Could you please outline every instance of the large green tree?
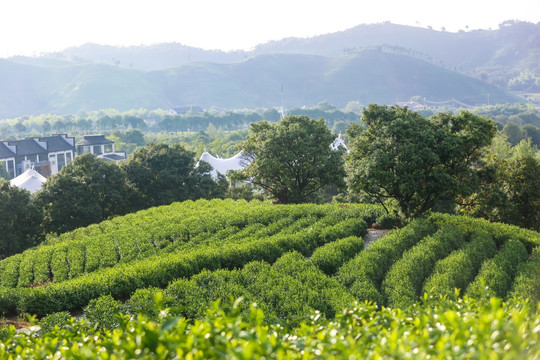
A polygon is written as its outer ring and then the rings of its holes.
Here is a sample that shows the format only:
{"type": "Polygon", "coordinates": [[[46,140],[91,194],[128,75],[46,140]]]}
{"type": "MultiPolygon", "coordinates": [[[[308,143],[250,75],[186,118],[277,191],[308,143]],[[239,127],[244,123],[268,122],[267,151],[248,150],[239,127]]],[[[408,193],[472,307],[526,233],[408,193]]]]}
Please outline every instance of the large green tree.
{"type": "Polygon", "coordinates": [[[506,142],[508,150],[501,152],[493,145],[484,159],[486,165],[482,170],[479,190],[467,198],[461,211],[471,216],[482,217],[492,221],[504,222],[540,231],[540,161],[534,156],[534,149],[530,143],[522,141],[519,145],[511,149],[506,142]],[[522,149],[528,146],[530,149],[522,149]]]}
{"type": "Polygon", "coordinates": [[[28,191],[11,186],[9,182],[0,178],[0,259],[19,252],[36,245],[39,240],[41,213],[32,199],[31,195],[28,191]]]}
{"type": "Polygon", "coordinates": [[[368,194],[384,205],[388,199],[395,199],[404,217],[416,217],[433,208],[438,200],[454,200],[458,194],[468,194],[473,192],[477,183],[477,171],[473,165],[480,159],[483,147],[490,144],[496,130],[492,121],[467,112],[456,114],[438,114],[427,119],[416,113],[405,108],[374,105],[370,105],[363,110],[362,118],[365,128],[358,125],[352,125],[348,132],[350,139],[347,165],[349,185],[352,192],[368,194]]]}
{"type": "Polygon", "coordinates": [[[195,166],[194,153],[187,150],[179,144],[173,145],[162,143],[151,143],[143,147],[137,148],[122,166],[126,173],[129,184],[137,190],[141,197],[140,207],[147,207],[163,205],[178,201],[201,198],[219,197],[220,193],[216,187],[217,183],[212,180],[210,173],[211,168],[208,163],[201,164],[197,169],[195,166]]]}
{"type": "Polygon", "coordinates": [[[332,150],[330,146],[335,138],[322,119],[314,120],[306,116],[288,116],[273,124],[266,121],[252,123],[247,139],[243,144],[246,160],[252,161],[243,171],[244,176],[252,179],[253,183],[263,188],[275,198],[277,203],[299,203],[306,202],[326,185],[344,186],[344,172],[342,152],[332,150]]]}
{"type": "Polygon", "coordinates": [[[136,193],[127,185],[125,174],[117,164],[98,158],[92,154],[85,154],[75,158],[73,162],[64,167],[58,174],[51,176],[41,189],[36,195],[36,200],[43,210],[44,214],[43,226],[46,231],[60,233],[101,221],[115,215],[121,215],[133,210],[133,200],[136,193]]]}

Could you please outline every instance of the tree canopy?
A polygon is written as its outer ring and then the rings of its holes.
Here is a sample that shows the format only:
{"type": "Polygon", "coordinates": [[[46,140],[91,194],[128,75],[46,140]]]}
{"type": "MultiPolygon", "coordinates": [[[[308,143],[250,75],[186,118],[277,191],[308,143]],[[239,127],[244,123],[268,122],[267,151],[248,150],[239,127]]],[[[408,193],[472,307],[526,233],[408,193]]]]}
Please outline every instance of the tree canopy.
{"type": "Polygon", "coordinates": [[[343,186],[345,173],[343,165],[342,151],[333,151],[330,147],[335,138],[322,119],[314,120],[306,116],[288,116],[274,124],[264,121],[252,124],[247,139],[243,144],[246,159],[252,161],[243,171],[244,176],[252,179],[253,183],[263,188],[275,198],[277,203],[300,203],[308,201],[310,197],[327,185],[343,186]]]}
{"type": "Polygon", "coordinates": [[[37,202],[43,208],[44,214],[43,228],[47,231],[51,231],[60,233],[101,221],[111,216],[124,214],[132,210],[132,202],[134,191],[127,186],[125,174],[118,165],[98,158],[92,154],[85,154],[76,157],[73,162],[64,167],[58,174],[51,176],[36,195],[37,202]]]}
{"type": "Polygon", "coordinates": [[[31,195],[28,191],[11,186],[9,182],[0,178],[0,259],[5,257],[22,251],[37,244],[40,230],[39,225],[41,221],[41,213],[32,199],[31,195]]]}
{"type": "Polygon", "coordinates": [[[454,200],[458,194],[468,194],[473,192],[477,183],[477,171],[472,165],[480,159],[483,147],[489,145],[496,132],[493,122],[468,112],[461,112],[457,114],[439,114],[427,119],[406,108],[371,105],[363,110],[362,119],[365,129],[358,125],[352,125],[348,132],[350,139],[349,147],[350,151],[347,162],[350,189],[354,192],[364,192],[384,205],[387,199],[395,199],[404,217],[415,217],[433,208],[438,200],[454,200]]]}
{"type": "Polygon", "coordinates": [[[212,168],[207,164],[195,169],[194,153],[187,150],[179,144],[173,145],[162,143],[151,143],[134,151],[127,161],[121,165],[126,172],[128,183],[134,187],[140,195],[142,202],[140,207],[149,207],[169,204],[173,202],[200,198],[219,197],[216,185],[209,173],[212,168]]]}

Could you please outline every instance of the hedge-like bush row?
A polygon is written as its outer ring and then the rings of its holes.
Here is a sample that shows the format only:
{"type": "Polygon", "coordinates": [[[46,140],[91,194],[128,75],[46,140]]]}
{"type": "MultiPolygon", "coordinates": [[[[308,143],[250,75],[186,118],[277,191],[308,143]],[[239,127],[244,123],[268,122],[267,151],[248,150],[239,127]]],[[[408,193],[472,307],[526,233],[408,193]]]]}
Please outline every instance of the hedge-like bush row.
{"type": "Polygon", "coordinates": [[[438,230],[434,235],[425,238],[409,250],[404,253],[402,258],[395,263],[388,272],[382,284],[381,291],[387,305],[391,307],[405,308],[417,302],[421,294],[423,284],[425,280],[432,272],[437,260],[442,259],[447,256],[454,250],[459,249],[465,242],[465,235],[459,230],[453,227],[447,225],[438,230]]]}
{"type": "Polygon", "coordinates": [[[528,298],[534,303],[540,301],[540,247],[535,247],[529,260],[521,264],[520,265],[509,295],[509,298],[514,298],[523,299],[528,298]]]}
{"type": "Polygon", "coordinates": [[[368,228],[362,219],[350,218],[331,226],[323,219],[293,234],[281,232],[269,237],[248,237],[239,242],[210,242],[206,245],[199,246],[189,251],[157,255],[142,260],[119,264],[114,267],[105,268],[67,281],[30,289],[24,288],[12,289],[0,288],[0,299],[5,296],[4,304],[0,308],[0,312],[8,313],[13,311],[14,306],[19,310],[42,316],[50,313],[67,310],[79,309],[88,304],[89,301],[105,294],[110,294],[116,298],[126,298],[137,289],[153,286],[163,288],[171,281],[181,277],[190,277],[205,269],[211,270],[240,268],[251,261],[260,260],[272,263],[285,252],[295,250],[309,255],[320,245],[342,238],[361,234],[368,228]]]}
{"type": "Polygon", "coordinates": [[[480,299],[488,299],[493,296],[504,298],[512,285],[513,280],[521,263],[527,260],[528,256],[526,248],[521,241],[512,239],[507,241],[500,251],[496,254],[494,258],[484,262],[479,272],[474,281],[470,283],[467,289],[466,294],[472,297],[480,299]]]}
{"type": "Polygon", "coordinates": [[[257,233],[263,236],[273,235],[307,217],[310,223],[323,219],[326,224],[334,224],[346,218],[357,217],[370,221],[381,213],[382,208],[371,205],[309,205],[272,206],[268,203],[255,201],[250,203],[243,201],[221,200],[200,200],[195,202],[189,201],[141,211],[84,228],[48,240],[46,244],[15,257],[0,261],[0,287],[21,287],[53,281],[57,283],[103,268],[144,258],[162,253],[170,253],[192,249],[200,243],[219,240],[248,238],[257,233]]]}
{"type": "Polygon", "coordinates": [[[326,274],[331,275],[335,274],[340,267],[347,261],[354,257],[359,252],[364,249],[364,242],[361,237],[353,236],[332,242],[320,247],[314,251],[311,259],[312,263],[326,274]]]}
{"type": "Polygon", "coordinates": [[[382,304],[382,298],[380,292],[380,286],[387,272],[394,263],[402,256],[404,252],[413,246],[426,236],[436,231],[436,226],[430,222],[422,219],[417,219],[402,229],[394,230],[382,238],[371,244],[368,248],[361,252],[353,259],[340,268],[336,275],[338,280],[360,301],[369,300],[382,304]]]}
{"type": "MultiPolygon", "coordinates": [[[[218,300],[226,304],[232,299],[242,298],[245,303],[254,303],[266,312],[269,322],[286,321],[290,324],[296,324],[306,319],[316,310],[325,318],[331,319],[354,300],[342,285],[336,280],[325,275],[301,254],[294,252],[283,255],[272,265],[259,261],[250,263],[241,269],[231,270],[204,271],[188,280],[180,279],[170,284],[164,291],[160,302],[168,308],[171,315],[192,318],[202,318],[214,302],[218,300]]],[[[137,290],[125,303],[114,300],[109,294],[93,300],[84,308],[84,314],[89,321],[100,329],[117,327],[119,323],[114,314],[120,312],[135,315],[141,313],[156,320],[160,311],[156,306],[157,287],[137,290]]]]}
{"type": "Polygon", "coordinates": [[[478,232],[483,232],[488,234],[493,237],[499,250],[505,244],[507,240],[512,239],[521,241],[526,248],[528,253],[530,254],[532,249],[540,245],[540,233],[515,226],[501,223],[492,223],[486,220],[477,218],[472,218],[464,216],[454,216],[446,214],[434,213],[430,219],[439,225],[448,224],[456,227],[468,234],[472,234],[478,232]]]}
{"type": "Polygon", "coordinates": [[[455,289],[460,289],[462,294],[464,292],[469,283],[473,281],[483,261],[494,256],[497,250],[492,237],[485,233],[476,233],[471,236],[471,240],[461,249],[454,251],[447,257],[437,262],[432,273],[424,285],[423,292],[427,292],[435,296],[450,296],[455,293],[455,289]]]}

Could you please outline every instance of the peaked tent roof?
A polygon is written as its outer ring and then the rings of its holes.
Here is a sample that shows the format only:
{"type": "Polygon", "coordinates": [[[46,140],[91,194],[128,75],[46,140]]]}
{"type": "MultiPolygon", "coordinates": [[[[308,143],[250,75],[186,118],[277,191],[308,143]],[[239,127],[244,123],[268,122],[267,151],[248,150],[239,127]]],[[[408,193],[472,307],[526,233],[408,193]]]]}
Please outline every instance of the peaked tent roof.
{"type": "Polygon", "coordinates": [[[33,194],[41,189],[42,185],[47,179],[33,169],[28,169],[23,173],[15,178],[10,180],[10,185],[25,189],[29,191],[33,194]]]}
{"type": "Polygon", "coordinates": [[[244,159],[241,152],[230,158],[224,159],[217,158],[205,151],[200,157],[199,162],[202,161],[208,162],[212,167],[213,169],[211,172],[212,177],[216,180],[218,172],[225,175],[228,170],[240,170],[244,168],[249,164],[248,160],[244,159]]]}
{"type": "Polygon", "coordinates": [[[338,150],[341,146],[348,154],[349,150],[342,137],[341,132],[331,145],[331,149],[334,150],[338,150]]]}

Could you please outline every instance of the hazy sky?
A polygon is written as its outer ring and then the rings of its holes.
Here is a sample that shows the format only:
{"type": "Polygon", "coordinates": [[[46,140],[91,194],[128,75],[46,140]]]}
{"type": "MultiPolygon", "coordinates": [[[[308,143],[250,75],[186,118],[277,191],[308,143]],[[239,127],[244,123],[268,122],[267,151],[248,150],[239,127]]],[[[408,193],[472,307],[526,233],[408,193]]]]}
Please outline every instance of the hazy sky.
{"type": "Polygon", "coordinates": [[[512,19],[535,22],[540,22],[540,0],[454,0],[450,1],[428,0],[333,0],[329,1],[309,0],[91,0],[0,0],[0,57],[19,54],[31,55],[46,51],[53,51],[89,42],[114,45],[134,45],[175,42],[207,49],[248,49],[260,43],[292,36],[305,37],[347,29],[363,23],[376,23],[385,21],[423,27],[431,26],[438,30],[442,27],[451,32],[462,29],[497,28],[502,21],[512,19]]]}

